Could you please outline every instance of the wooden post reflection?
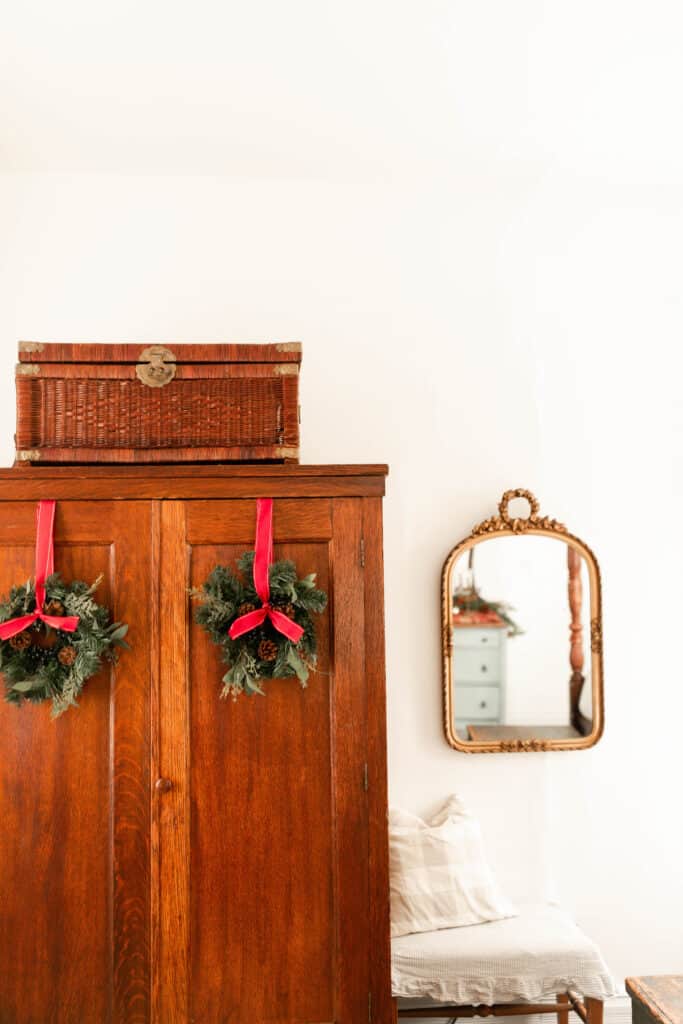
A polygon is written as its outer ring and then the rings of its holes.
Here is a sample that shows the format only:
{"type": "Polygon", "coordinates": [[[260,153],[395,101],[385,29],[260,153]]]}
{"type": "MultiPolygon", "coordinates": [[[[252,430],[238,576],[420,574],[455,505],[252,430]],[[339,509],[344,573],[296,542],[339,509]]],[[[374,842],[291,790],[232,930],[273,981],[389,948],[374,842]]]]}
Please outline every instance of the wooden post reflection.
{"type": "Polygon", "coordinates": [[[581,619],[583,591],[581,576],[581,556],[577,550],[567,544],[568,580],[568,594],[571,617],[570,626],[570,665],[572,672],[570,679],[570,723],[580,735],[587,735],[591,728],[591,722],[580,711],[580,698],[585,683],[584,668],[583,628],[581,619]]]}

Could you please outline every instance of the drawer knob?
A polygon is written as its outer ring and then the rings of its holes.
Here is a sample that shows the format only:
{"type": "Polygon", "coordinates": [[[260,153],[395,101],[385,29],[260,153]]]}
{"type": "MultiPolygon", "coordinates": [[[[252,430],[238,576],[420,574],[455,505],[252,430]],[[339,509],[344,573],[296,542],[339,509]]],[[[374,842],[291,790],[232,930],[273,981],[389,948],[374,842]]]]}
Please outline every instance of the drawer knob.
{"type": "Polygon", "coordinates": [[[488,641],[488,637],[485,637],[485,636],[481,638],[481,642],[483,643],[487,643],[488,641]]]}
{"type": "Polygon", "coordinates": [[[155,787],[158,792],[163,793],[170,791],[173,787],[172,781],[167,778],[161,777],[156,780],[155,787]]]}
{"type": "Polygon", "coordinates": [[[488,670],[487,666],[485,664],[481,666],[481,671],[485,674],[488,670]]]}
{"type": "Polygon", "coordinates": [[[480,703],[480,708],[485,709],[487,706],[487,702],[484,700],[483,699],[480,703]]]}

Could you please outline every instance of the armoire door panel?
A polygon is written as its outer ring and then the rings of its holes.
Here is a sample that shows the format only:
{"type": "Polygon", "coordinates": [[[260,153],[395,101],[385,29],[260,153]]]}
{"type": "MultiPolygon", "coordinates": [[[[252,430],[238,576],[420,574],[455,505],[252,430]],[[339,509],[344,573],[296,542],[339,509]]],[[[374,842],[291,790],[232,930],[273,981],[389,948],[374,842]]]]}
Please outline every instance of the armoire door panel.
{"type": "MultiPolygon", "coordinates": [[[[226,515],[224,502],[212,501],[186,501],[185,506],[187,540],[190,545],[229,543],[239,545],[239,554],[254,546],[255,516],[255,501],[234,499],[230,503],[230,514],[226,515]]],[[[314,540],[318,542],[332,538],[332,501],[324,499],[311,500],[291,499],[277,499],[274,521],[274,537],[293,541],[314,540]]]]}
{"type": "MultiPolygon", "coordinates": [[[[275,1019],[320,1022],[333,1020],[333,969],[334,933],[332,876],[332,835],[333,815],[330,770],[330,733],[329,620],[326,613],[318,619],[319,667],[304,690],[295,678],[265,683],[266,695],[219,701],[220,680],[226,669],[204,631],[193,625],[190,634],[190,725],[192,817],[191,840],[191,1016],[198,1020],[249,1022],[275,1019]]],[[[292,557],[308,572],[317,572],[320,587],[329,589],[327,542],[277,545],[276,557],[292,557]]],[[[192,584],[199,585],[217,563],[233,564],[244,546],[206,545],[192,548],[192,584]]]]}
{"type": "MultiPolygon", "coordinates": [[[[331,599],[328,610],[317,619],[318,667],[303,690],[296,679],[266,681],[266,695],[220,700],[221,678],[227,668],[207,634],[196,625],[180,586],[162,571],[162,597],[182,602],[189,619],[186,650],[176,648],[182,628],[162,634],[162,665],[173,646],[175,674],[161,694],[161,730],[167,720],[162,706],[173,703],[174,737],[160,737],[161,767],[189,765],[187,779],[178,778],[159,802],[173,809],[159,811],[159,845],[164,850],[169,829],[182,832],[190,855],[175,851],[181,877],[189,869],[185,885],[190,929],[186,968],[171,969],[188,938],[180,925],[177,943],[170,929],[160,964],[160,1008],[174,1004],[174,1015],[158,1019],[229,1024],[355,1024],[368,1014],[368,958],[367,795],[364,788],[365,718],[363,587],[360,560],[361,501],[277,500],[275,507],[275,558],[293,558],[301,574],[314,572],[331,599]],[[182,665],[187,665],[187,679],[180,678],[182,665]],[[187,702],[187,718],[177,705],[187,702]]],[[[163,510],[161,554],[188,540],[186,587],[200,586],[217,563],[230,564],[254,543],[254,501],[171,503],[176,511],[163,510]]],[[[160,896],[161,918],[169,916],[163,889],[160,896]]],[[[169,556],[176,576],[181,571],[180,558],[169,556]]],[[[167,858],[163,878],[174,864],[167,858]]]]}
{"type": "MultiPolygon", "coordinates": [[[[148,873],[149,790],[148,715],[149,549],[132,542],[148,531],[149,505],[129,502],[125,511],[114,503],[62,502],[57,507],[55,565],[65,578],[91,581],[103,573],[97,600],[111,608],[114,616],[130,623],[131,651],[125,653],[118,668],[106,667],[87,683],[78,705],[52,721],[49,704],[13,706],[0,702],[0,849],[2,908],[0,935],[0,1024],[145,1024],[149,1020],[148,873]]],[[[0,593],[34,575],[34,504],[4,502],[0,504],[0,593]]]]}

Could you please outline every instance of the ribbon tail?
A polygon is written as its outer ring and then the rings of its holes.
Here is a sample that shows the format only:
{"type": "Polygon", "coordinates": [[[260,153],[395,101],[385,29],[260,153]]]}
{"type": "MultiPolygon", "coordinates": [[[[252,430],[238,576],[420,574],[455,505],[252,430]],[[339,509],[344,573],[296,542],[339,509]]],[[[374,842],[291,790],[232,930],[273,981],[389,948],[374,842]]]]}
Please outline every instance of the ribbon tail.
{"type": "Polygon", "coordinates": [[[42,500],[38,503],[36,514],[35,588],[36,598],[36,608],[38,612],[42,611],[45,598],[45,581],[54,572],[54,552],[53,537],[56,501],[52,500],[42,500]]]}
{"type": "Polygon", "coordinates": [[[0,624],[0,640],[7,640],[21,632],[35,622],[39,617],[38,612],[34,613],[10,620],[0,624]]]}
{"type": "Polygon", "coordinates": [[[304,629],[290,618],[283,613],[272,608],[269,612],[269,616],[274,628],[284,635],[295,644],[299,642],[304,633],[304,629]]]}
{"type": "Polygon", "coordinates": [[[241,616],[234,621],[230,627],[228,634],[231,639],[236,639],[257,627],[265,621],[267,614],[267,608],[260,608],[241,616]]]}
{"type": "Polygon", "coordinates": [[[66,632],[73,632],[77,629],[79,621],[79,616],[55,616],[40,614],[38,617],[45,623],[55,629],[66,632]]]}
{"type": "Polygon", "coordinates": [[[257,499],[255,553],[253,571],[254,587],[263,605],[268,604],[270,598],[269,569],[272,559],[273,535],[273,499],[269,498],[257,499]]]}

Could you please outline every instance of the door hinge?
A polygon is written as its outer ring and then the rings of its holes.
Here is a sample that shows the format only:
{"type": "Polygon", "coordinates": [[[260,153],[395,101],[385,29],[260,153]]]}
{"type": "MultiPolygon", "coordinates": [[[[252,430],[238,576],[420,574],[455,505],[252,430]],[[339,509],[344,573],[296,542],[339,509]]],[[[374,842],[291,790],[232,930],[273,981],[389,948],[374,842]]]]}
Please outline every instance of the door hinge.
{"type": "Polygon", "coordinates": [[[360,542],[360,546],[359,557],[361,569],[365,567],[365,544],[364,539],[365,538],[361,537],[360,542]]]}
{"type": "Polygon", "coordinates": [[[371,1022],[372,1020],[372,992],[368,992],[368,1021],[371,1022]]]}
{"type": "Polygon", "coordinates": [[[365,763],[363,769],[363,787],[365,792],[368,792],[369,788],[369,778],[368,765],[369,764],[365,763]]]}

